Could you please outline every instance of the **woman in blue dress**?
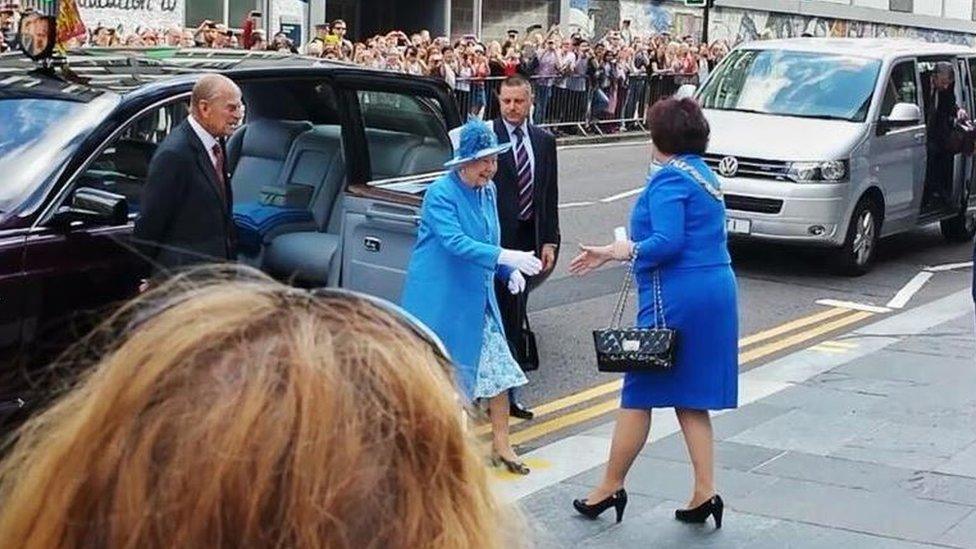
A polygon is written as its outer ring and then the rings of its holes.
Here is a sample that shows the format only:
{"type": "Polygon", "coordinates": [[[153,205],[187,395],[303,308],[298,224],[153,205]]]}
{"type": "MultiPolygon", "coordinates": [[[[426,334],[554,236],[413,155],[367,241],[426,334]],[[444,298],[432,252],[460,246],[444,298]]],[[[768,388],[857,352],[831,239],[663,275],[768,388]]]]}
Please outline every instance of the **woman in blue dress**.
{"type": "Polygon", "coordinates": [[[713,434],[708,410],[736,408],[738,368],[738,316],[736,283],[727,246],[724,206],[718,180],[699,156],[707,149],[709,127],[699,106],[692,99],[659,101],[648,114],[656,161],[664,166],[654,174],[633,208],[630,227],[631,240],[622,240],[606,246],[581,246],[582,252],[571,262],[570,271],[580,276],[610,261],[633,261],[639,296],[638,326],[655,326],[655,313],[661,314],[668,327],[677,330],[677,349],[673,367],[669,370],[626,374],[607,468],[602,483],[584,499],[573,501],[578,512],[593,518],[613,506],[620,521],[626,502],[624,479],[637,454],[646,442],[650,427],[652,408],[674,407],[694,469],[694,490],[686,509],[675,510],[676,520],[700,523],[712,515],[720,528],[724,505],[714,486],[713,434]],[[655,311],[654,273],[660,275],[662,311],[655,311]]]}
{"type": "Polygon", "coordinates": [[[444,165],[451,171],[430,185],[425,194],[417,242],[409,264],[401,304],[437,334],[451,354],[458,384],[469,400],[488,399],[493,438],[493,461],[502,463],[510,472],[526,475],[530,471],[518,458],[509,441],[508,420],[509,410],[508,389],[526,384],[527,380],[508,347],[494,290],[494,278],[502,280],[513,294],[524,292],[526,283],[523,275],[535,275],[541,271],[541,261],[530,252],[502,249],[493,177],[497,169],[497,155],[509,149],[511,144],[499,145],[493,129],[483,122],[473,119],[461,128],[454,158],[444,165]]]}

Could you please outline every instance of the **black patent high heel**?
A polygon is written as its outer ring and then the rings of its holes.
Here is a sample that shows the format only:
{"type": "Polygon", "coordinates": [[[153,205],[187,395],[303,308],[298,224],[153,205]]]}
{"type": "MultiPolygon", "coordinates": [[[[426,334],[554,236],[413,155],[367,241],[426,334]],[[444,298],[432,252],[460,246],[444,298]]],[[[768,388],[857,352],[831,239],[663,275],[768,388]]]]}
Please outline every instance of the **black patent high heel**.
{"type": "Polygon", "coordinates": [[[590,504],[584,499],[577,499],[573,501],[574,508],[581,514],[591,519],[596,519],[605,511],[611,507],[614,507],[616,512],[616,522],[621,523],[628,499],[627,493],[624,489],[620,489],[601,501],[594,504],[590,504]]]}
{"type": "Polygon", "coordinates": [[[721,497],[717,494],[694,509],[679,509],[675,510],[675,519],[687,523],[704,523],[710,516],[714,517],[716,528],[720,529],[722,525],[722,520],[724,509],[724,503],[721,497]]]}
{"type": "Polygon", "coordinates": [[[527,475],[530,473],[530,469],[521,461],[511,461],[497,454],[493,454],[491,458],[492,465],[495,466],[503,465],[510,473],[521,475],[527,475]]]}

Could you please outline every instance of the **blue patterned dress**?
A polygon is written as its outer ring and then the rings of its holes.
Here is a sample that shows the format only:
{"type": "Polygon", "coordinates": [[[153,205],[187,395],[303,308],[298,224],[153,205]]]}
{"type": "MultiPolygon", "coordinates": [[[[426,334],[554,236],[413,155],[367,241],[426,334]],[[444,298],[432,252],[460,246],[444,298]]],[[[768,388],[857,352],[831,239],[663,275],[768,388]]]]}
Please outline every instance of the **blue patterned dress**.
{"type": "MultiPolygon", "coordinates": [[[[502,328],[493,314],[490,307],[486,307],[481,353],[477,370],[474,397],[478,399],[493,397],[511,388],[525,385],[528,381],[519,365],[512,355],[502,328]]],[[[483,189],[478,189],[479,199],[486,225],[490,224],[493,217],[487,214],[488,208],[494,208],[487,199],[487,192],[483,189]]]]}

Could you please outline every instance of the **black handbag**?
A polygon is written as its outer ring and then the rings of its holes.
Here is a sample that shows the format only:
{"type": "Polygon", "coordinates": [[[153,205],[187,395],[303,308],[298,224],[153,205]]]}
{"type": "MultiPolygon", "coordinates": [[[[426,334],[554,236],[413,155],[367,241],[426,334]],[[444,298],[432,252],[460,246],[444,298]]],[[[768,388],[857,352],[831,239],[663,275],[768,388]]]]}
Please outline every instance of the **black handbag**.
{"type": "Polygon", "coordinates": [[[529,324],[527,314],[523,316],[524,322],[518,334],[520,351],[517,360],[524,372],[535,371],[539,369],[540,362],[536,339],[529,324]]]}
{"type": "Polygon", "coordinates": [[[945,148],[947,153],[958,154],[973,155],[974,143],[976,141],[976,130],[970,122],[966,121],[957,121],[953,122],[953,126],[946,140],[945,148]]]}
{"type": "Polygon", "coordinates": [[[598,370],[604,372],[636,372],[667,371],[673,367],[677,341],[677,333],[674,329],[668,328],[664,314],[660,277],[657,271],[653,274],[654,306],[654,326],[646,328],[637,327],[621,328],[620,326],[634,273],[634,265],[631,261],[608,328],[593,331],[598,370]]]}

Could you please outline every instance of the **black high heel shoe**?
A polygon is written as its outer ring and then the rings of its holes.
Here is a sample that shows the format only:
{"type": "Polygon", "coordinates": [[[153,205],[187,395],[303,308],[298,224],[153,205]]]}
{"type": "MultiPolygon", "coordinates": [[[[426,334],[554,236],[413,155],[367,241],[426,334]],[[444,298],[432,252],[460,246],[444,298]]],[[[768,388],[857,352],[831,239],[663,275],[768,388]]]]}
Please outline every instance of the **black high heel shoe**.
{"type": "Polygon", "coordinates": [[[503,465],[510,473],[521,475],[527,475],[530,473],[530,469],[521,461],[511,461],[495,453],[491,458],[492,465],[495,466],[503,465]]]}
{"type": "Polygon", "coordinates": [[[722,525],[722,520],[724,509],[724,503],[721,497],[717,494],[694,509],[679,509],[675,510],[675,519],[682,522],[703,524],[710,516],[714,517],[716,528],[720,529],[722,525]]]}
{"type": "Polygon", "coordinates": [[[620,489],[601,501],[594,504],[587,503],[585,499],[577,499],[573,501],[574,508],[581,514],[591,519],[596,519],[605,511],[611,507],[614,507],[616,512],[616,522],[621,523],[628,498],[627,493],[624,489],[620,489]]]}

